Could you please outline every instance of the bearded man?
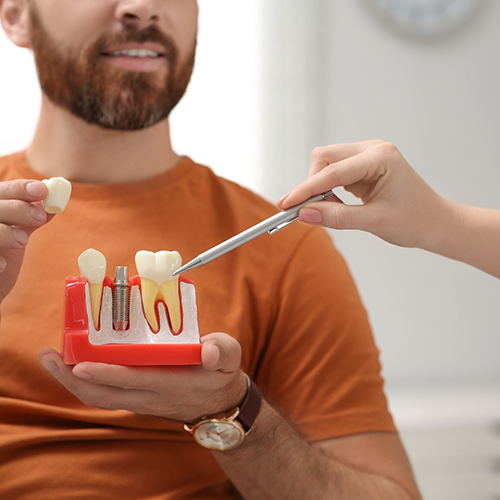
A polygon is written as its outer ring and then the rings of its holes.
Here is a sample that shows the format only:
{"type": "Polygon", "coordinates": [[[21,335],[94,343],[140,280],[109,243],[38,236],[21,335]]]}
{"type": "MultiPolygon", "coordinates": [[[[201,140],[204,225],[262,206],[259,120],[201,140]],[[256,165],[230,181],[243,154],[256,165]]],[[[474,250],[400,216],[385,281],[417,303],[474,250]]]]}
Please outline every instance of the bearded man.
{"type": "Polygon", "coordinates": [[[0,18],[7,35],[18,46],[33,49],[42,90],[42,107],[34,137],[28,149],[0,159],[0,292],[2,319],[0,333],[0,496],[3,500],[88,498],[125,499],[352,499],[420,499],[412,471],[387,408],[377,353],[365,312],[345,264],[322,229],[297,224],[270,239],[260,238],[189,274],[196,284],[202,345],[202,365],[186,367],[131,367],[87,362],[68,367],[54,348],[59,346],[65,277],[75,275],[78,255],[87,248],[98,248],[111,266],[133,267],[136,251],[173,249],[190,258],[273,214],[276,209],[251,192],[218,177],[208,169],[176,154],[170,144],[168,115],[186,90],[194,63],[198,8],[196,0],[0,0],[0,18]],[[243,430],[237,446],[215,448],[201,436],[196,442],[183,425],[230,413],[239,408],[243,430]],[[62,176],[73,182],[73,195],[65,213],[48,217],[40,204],[47,192],[41,178],[62,176]],[[251,400],[254,412],[244,412],[251,400]]]}

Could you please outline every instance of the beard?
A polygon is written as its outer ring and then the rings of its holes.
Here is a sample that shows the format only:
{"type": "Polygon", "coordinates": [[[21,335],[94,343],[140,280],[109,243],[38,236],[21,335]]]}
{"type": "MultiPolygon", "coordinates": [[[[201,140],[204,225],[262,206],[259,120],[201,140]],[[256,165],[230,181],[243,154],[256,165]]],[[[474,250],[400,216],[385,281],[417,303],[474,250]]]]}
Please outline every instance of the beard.
{"type": "Polygon", "coordinates": [[[69,51],[65,53],[44,29],[35,6],[31,4],[30,15],[31,41],[41,88],[49,100],[90,124],[94,124],[104,128],[118,130],[139,130],[153,125],[168,117],[171,111],[183,96],[189,83],[194,65],[196,40],[192,51],[185,60],[181,61],[178,49],[173,40],[153,25],[140,31],[132,26],[124,26],[120,32],[101,36],[82,53],[74,54],[69,51]],[[112,47],[129,42],[143,43],[148,42],[160,43],[165,49],[164,57],[168,67],[166,77],[154,73],[126,71],[114,67],[107,62],[102,54],[112,47]]]}

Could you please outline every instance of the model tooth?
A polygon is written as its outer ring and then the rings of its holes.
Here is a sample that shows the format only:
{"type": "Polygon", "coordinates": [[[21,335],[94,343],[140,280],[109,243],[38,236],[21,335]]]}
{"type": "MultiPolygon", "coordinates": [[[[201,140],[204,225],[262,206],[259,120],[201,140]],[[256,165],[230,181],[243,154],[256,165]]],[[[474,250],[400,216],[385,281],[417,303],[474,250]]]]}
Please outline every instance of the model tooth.
{"type": "Polygon", "coordinates": [[[103,282],[106,275],[106,258],[102,253],[94,249],[88,249],[81,254],[78,259],[78,263],[81,275],[87,279],[89,283],[89,288],[92,316],[95,328],[98,329],[99,321],[99,316],[101,305],[103,282]]]}
{"type": "Polygon", "coordinates": [[[180,254],[177,252],[160,251],[155,253],[147,251],[139,251],[136,255],[135,260],[138,273],[141,279],[141,286],[143,307],[146,318],[153,331],[158,331],[159,327],[156,312],[156,304],[157,300],[163,300],[167,307],[173,332],[178,334],[181,324],[181,312],[179,292],[178,278],[171,275],[182,266],[182,260],[180,254]]]}
{"type": "Polygon", "coordinates": [[[64,211],[71,195],[72,187],[71,183],[63,177],[51,177],[53,178],[43,180],[48,189],[47,195],[42,202],[42,205],[46,212],[50,214],[55,214],[64,211]]]}

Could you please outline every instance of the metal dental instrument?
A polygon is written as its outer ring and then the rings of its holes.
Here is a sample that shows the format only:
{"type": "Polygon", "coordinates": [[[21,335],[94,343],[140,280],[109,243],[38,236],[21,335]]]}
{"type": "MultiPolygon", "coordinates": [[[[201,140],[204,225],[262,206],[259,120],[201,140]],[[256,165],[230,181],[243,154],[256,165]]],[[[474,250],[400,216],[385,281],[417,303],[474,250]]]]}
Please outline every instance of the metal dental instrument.
{"type": "Polygon", "coordinates": [[[200,267],[233,250],[259,236],[267,232],[272,235],[299,219],[299,211],[306,205],[313,202],[323,201],[335,195],[332,190],[326,192],[312,197],[301,203],[274,215],[208,250],[200,254],[192,260],[178,269],[172,274],[175,276],[187,271],[200,267]]]}

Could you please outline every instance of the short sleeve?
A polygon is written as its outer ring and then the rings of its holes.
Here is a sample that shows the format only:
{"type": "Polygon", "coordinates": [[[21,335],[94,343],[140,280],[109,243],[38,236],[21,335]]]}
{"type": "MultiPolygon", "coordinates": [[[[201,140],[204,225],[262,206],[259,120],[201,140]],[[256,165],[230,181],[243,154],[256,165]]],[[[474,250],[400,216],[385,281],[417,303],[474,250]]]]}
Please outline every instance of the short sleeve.
{"type": "Polygon", "coordinates": [[[308,440],[314,441],[358,433],[376,431],[395,431],[384,393],[378,351],[373,338],[367,315],[345,261],[335,248],[328,234],[322,229],[312,228],[298,244],[277,284],[278,309],[275,322],[256,377],[272,403],[285,410],[288,415],[305,433],[308,440]]]}

